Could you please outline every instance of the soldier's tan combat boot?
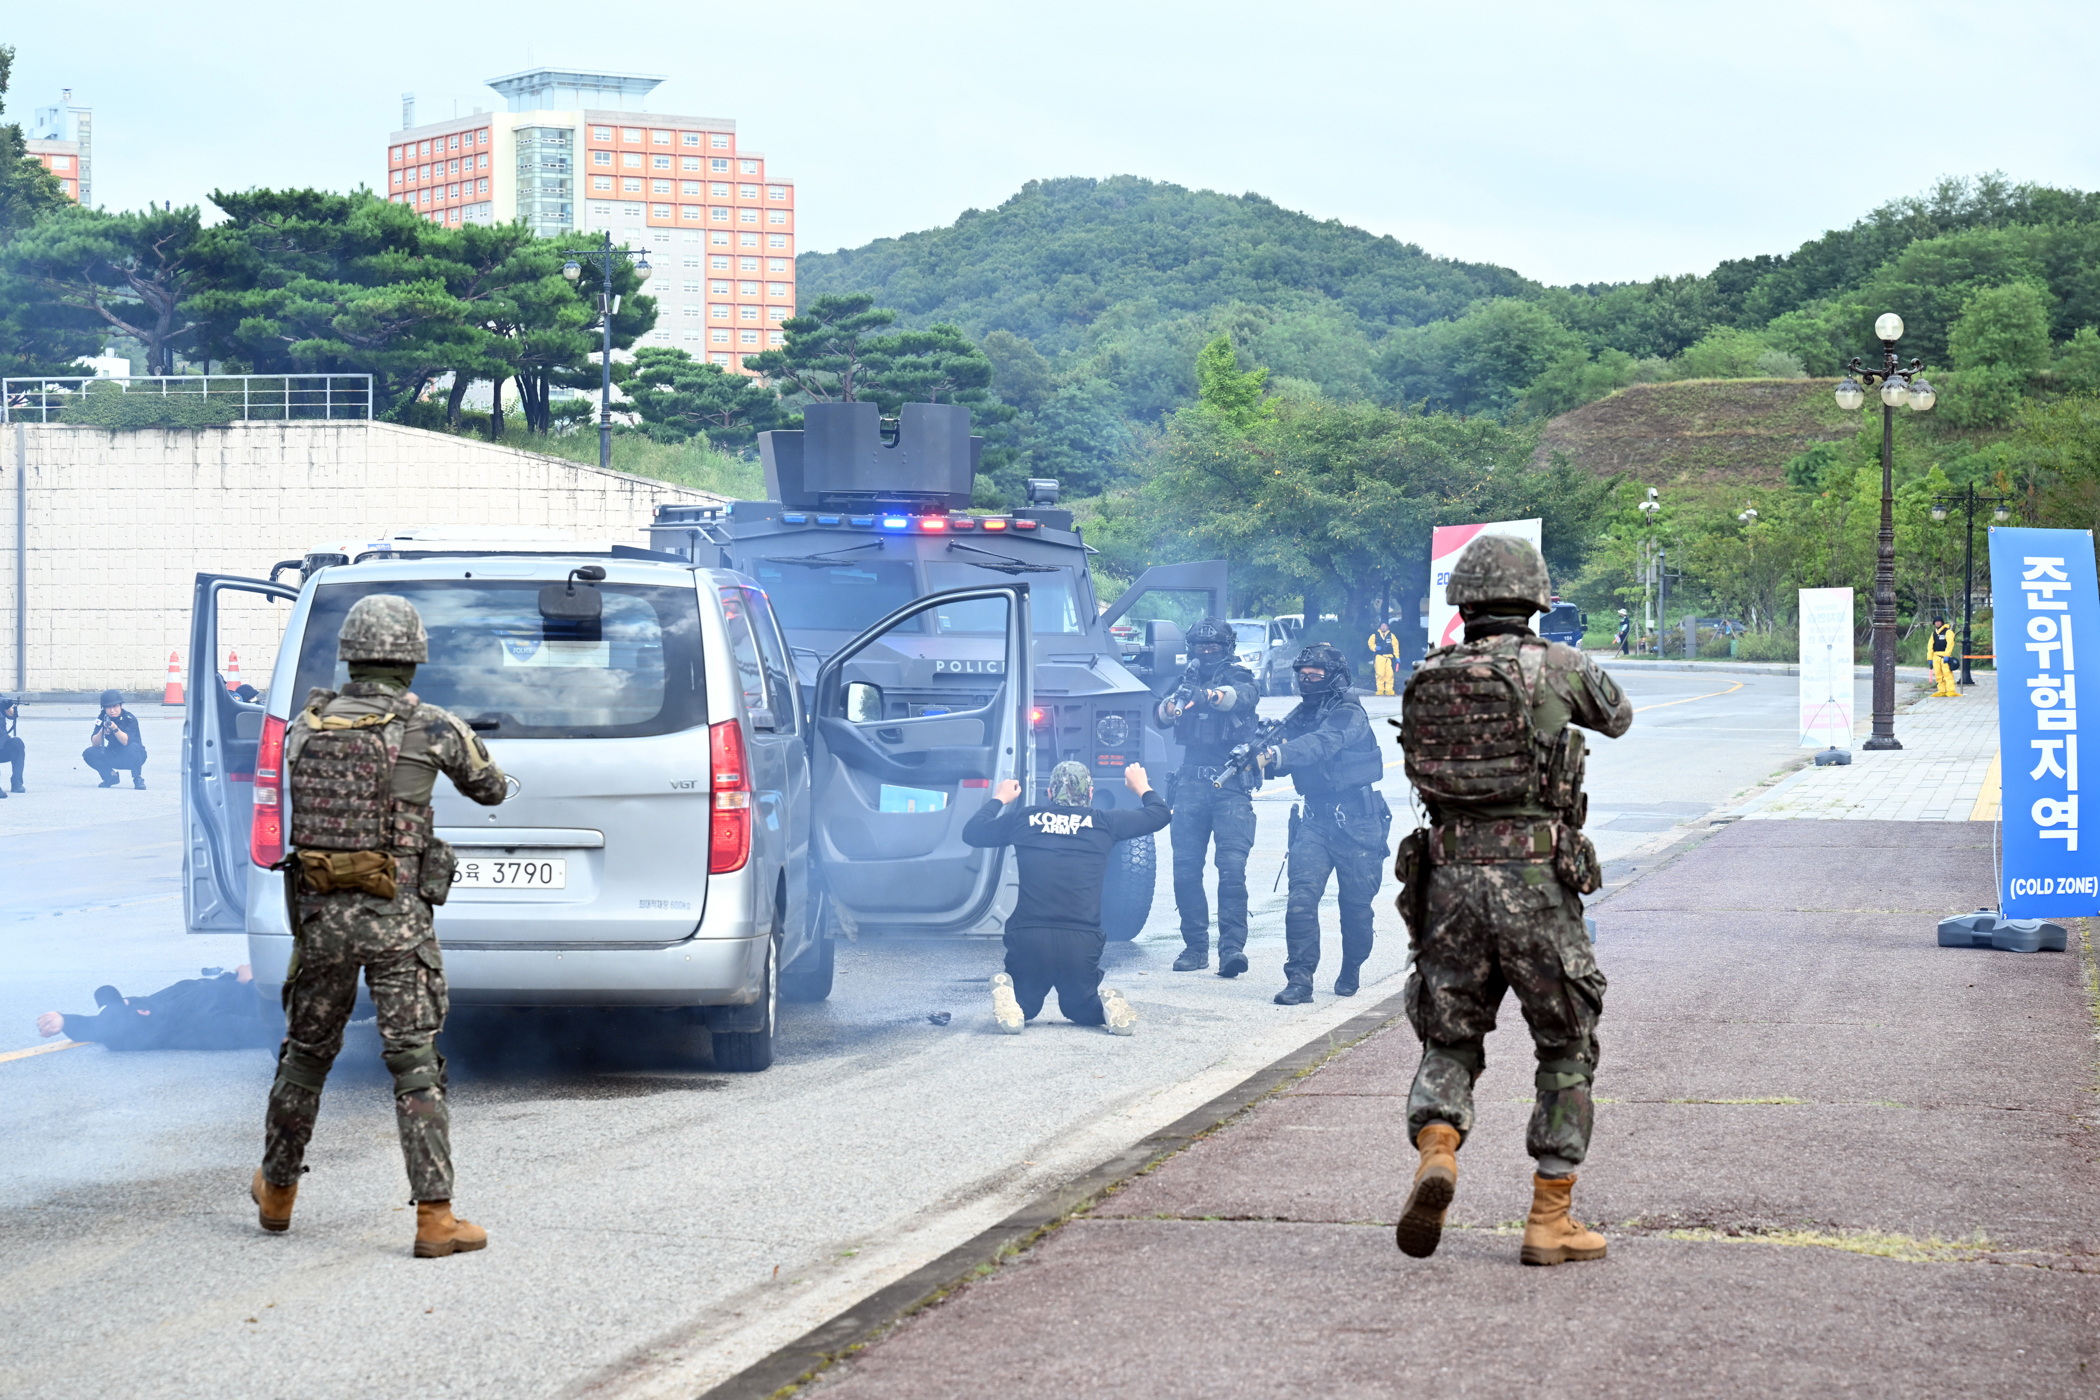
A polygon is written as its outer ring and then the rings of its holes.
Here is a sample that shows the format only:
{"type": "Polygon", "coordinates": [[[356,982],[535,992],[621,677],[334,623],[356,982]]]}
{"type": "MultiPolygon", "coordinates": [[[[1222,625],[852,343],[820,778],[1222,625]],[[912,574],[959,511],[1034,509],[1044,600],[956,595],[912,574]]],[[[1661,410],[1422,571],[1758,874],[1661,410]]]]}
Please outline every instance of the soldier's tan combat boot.
{"type": "Polygon", "coordinates": [[[297,1191],[297,1183],[280,1187],[267,1182],[258,1167],[251,1182],[251,1199],[257,1204],[260,1227],[267,1232],[280,1233],[288,1230],[297,1191]]]}
{"type": "Polygon", "coordinates": [[[1396,1243],[1402,1252],[1413,1258],[1431,1257],[1440,1242],[1445,1213],[1455,1193],[1456,1171],[1455,1154],[1462,1138],[1454,1126],[1440,1121],[1427,1124],[1417,1136],[1416,1145],[1421,1156],[1411,1192],[1396,1228],[1396,1243]]]}
{"type": "Polygon", "coordinates": [[[1549,1266],[1564,1262],[1600,1259],[1606,1256],[1607,1243],[1604,1237],[1570,1218],[1569,1211],[1575,1177],[1549,1178],[1534,1175],[1534,1199],[1524,1230],[1520,1256],[1524,1265],[1549,1266]]]}
{"type": "Polygon", "coordinates": [[[488,1234],[481,1228],[454,1216],[449,1201],[417,1202],[417,1233],[414,1246],[414,1256],[420,1258],[443,1257],[458,1252],[467,1252],[485,1248],[488,1234]]]}

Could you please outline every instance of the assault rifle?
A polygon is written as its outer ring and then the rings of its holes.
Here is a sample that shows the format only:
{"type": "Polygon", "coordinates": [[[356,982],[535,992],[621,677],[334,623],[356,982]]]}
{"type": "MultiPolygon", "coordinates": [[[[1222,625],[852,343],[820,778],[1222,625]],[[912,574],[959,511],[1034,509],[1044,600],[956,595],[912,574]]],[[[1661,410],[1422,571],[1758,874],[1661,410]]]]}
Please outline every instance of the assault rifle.
{"type": "Polygon", "coordinates": [[[1273,739],[1282,729],[1284,717],[1262,723],[1253,739],[1234,747],[1214,782],[1214,786],[1222,787],[1239,773],[1253,766],[1255,773],[1255,786],[1259,788],[1262,778],[1260,769],[1255,761],[1270,745],[1273,739]]]}

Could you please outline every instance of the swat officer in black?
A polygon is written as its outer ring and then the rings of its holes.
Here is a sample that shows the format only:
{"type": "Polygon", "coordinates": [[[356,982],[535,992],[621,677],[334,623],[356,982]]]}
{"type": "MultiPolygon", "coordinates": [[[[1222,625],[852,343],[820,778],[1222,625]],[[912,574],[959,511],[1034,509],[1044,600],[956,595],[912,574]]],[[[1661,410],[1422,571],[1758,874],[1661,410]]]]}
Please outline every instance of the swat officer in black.
{"type": "Polygon", "coordinates": [[[1371,901],[1381,884],[1392,813],[1374,785],[1383,774],[1383,757],[1362,704],[1350,694],[1350,670],[1340,650],[1324,642],[1305,647],[1293,665],[1301,702],[1284,721],[1277,745],[1264,751],[1259,761],[1268,774],[1290,774],[1303,800],[1302,814],[1295,810],[1288,853],[1289,889],[1286,911],[1287,985],[1273,1000],[1281,1005],[1308,1003],[1320,952],[1318,908],[1331,872],[1337,880],[1343,951],[1334,993],[1346,997],[1357,992],[1359,972],[1373,945],[1371,901]]]}
{"type": "Polygon", "coordinates": [[[1250,775],[1237,773],[1222,786],[1215,784],[1234,747],[1255,738],[1259,690],[1252,672],[1234,661],[1235,635],[1229,622],[1205,617],[1185,634],[1192,660],[1180,686],[1157,705],[1155,716],[1161,727],[1170,727],[1186,753],[1171,786],[1174,891],[1185,949],[1172,965],[1175,971],[1201,970],[1209,965],[1209,911],[1203,883],[1204,857],[1214,838],[1218,882],[1218,976],[1232,979],[1247,970],[1248,895],[1245,872],[1255,833],[1250,775]]]}

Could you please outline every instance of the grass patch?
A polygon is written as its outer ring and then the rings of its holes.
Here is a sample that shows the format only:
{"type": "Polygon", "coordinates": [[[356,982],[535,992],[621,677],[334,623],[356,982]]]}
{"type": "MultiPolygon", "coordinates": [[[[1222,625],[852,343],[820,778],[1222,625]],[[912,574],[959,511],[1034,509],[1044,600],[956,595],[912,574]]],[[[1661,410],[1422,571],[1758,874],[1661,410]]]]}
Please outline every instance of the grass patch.
{"type": "MultiPolygon", "coordinates": [[[[700,437],[677,443],[660,442],[633,431],[616,429],[611,440],[611,469],[735,499],[762,499],[765,493],[762,466],[755,456],[748,459],[718,450],[700,437]]],[[[595,424],[558,428],[550,434],[530,433],[515,416],[506,419],[505,431],[496,441],[502,446],[592,466],[599,464],[599,437],[595,424]]],[[[447,427],[438,405],[416,404],[417,412],[408,415],[403,425],[480,442],[490,442],[487,414],[465,414],[459,429],[447,427]]]]}

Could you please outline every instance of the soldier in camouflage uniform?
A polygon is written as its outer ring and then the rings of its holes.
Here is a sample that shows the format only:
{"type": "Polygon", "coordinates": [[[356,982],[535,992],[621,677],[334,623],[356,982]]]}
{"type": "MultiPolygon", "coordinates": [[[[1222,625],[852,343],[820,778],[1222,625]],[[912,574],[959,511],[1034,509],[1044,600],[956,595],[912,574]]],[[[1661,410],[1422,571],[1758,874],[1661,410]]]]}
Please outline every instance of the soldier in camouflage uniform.
{"type": "Polygon", "coordinates": [[[284,760],[293,852],[284,865],[295,945],[283,992],[287,1027],[267,1110],[264,1159],[250,1187],[265,1231],[286,1231],[324,1083],[353,1010],[361,968],[373,997],[386,1065],[393,1076],[398,1130],[418,1215],[415,1256],[438,1257],[485,1247],[486,1232],[454,1216],[444,1060],[434,1043],[449,1006],[442,957],[433,929],[432,905],[443,903],[454,872],[451,849],[433,835],[431,795],[441,772],[468,798],[490,807],[504,800],[507,779],[476,735],[456,715],[420,701],[409,689],[416,666],[429,658],[425,629],[413,605],[397,595],[374,595],[353,604],[339,635],[338,652],[351,677],[340,694],[316,686],[287,733],[284,760]]]}
{"type": "Polygon", "coordinates": [[[1606,985],[1586,935],[1580,898],[1600,885],[1596,853],[1582,832],[1584,741],[1571,724],[1617,738],[1632,724],[1631,704],[1612,678],[1579,650],[1534,636],[1528,621],[1552,602],[1545,562],[1527,541],[1483,535],[1466,548],[1449,578],[1446,597],[1466,622],[1463,642],[1429,652],[1405,688],[1401,739],[1408,771],[1434,824],[1405,838],[1396,861],[1401,909],[1415,943],[1415,966],[1405,989],[1407,1014],[1425,1050],[1409,1099],[1408,1128],[1421,1160],[1395,1236],[1402,1251],[1416,1258],[1434,1253],[1456,1181],[1455,1154],[1473,1124],[1472,1092],[1505,990],[1515,990],[1534,1041],[1538,1069],[1526,1147],[1535,1160],[1534,1197],[1519,1257],[1537,1266],[1604,1257],[1606,1240],[1568,1218],[1575,1171],[1585,1158],[1594,1118],[1590,1086],[1599,1060],[1597,1029],[1606,985]]]}

